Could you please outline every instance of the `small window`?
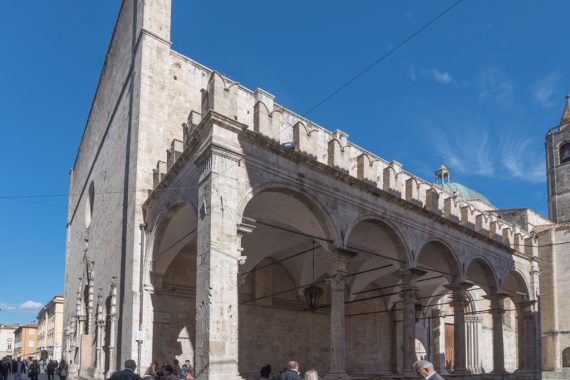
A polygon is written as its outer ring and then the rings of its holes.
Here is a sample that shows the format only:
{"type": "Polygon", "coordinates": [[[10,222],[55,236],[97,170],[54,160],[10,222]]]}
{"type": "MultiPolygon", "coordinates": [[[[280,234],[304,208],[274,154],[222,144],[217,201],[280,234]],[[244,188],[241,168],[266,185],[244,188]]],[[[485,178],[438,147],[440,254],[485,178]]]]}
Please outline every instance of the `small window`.
{"type": "Polygon", "coordinates": [[[11,350],[12,349],[12,345],[10,344],[8,344],[8,350],[11,350]]]}
{"type": "Polygon", "coordinates": [[[94,201],[95,193],[94,184],[95,183],[91,182],[89,187],[88,194],[88,198],[86,203],[85,218],[86,227],[89,227],[91,223],[92,216],[94,207],[94,201]]]}
{"type": "Polygon", "coordinates": [[[35,343],[34,340],[29,340],[28,343],[28,347],[31,348],[35,347],[35,343]]]}
{"type": "Polygon", "coordinates": [[[567,143],[562,144],[560,148],[560,163],[570,162],[570,142],[565,142],[567,143]]]}

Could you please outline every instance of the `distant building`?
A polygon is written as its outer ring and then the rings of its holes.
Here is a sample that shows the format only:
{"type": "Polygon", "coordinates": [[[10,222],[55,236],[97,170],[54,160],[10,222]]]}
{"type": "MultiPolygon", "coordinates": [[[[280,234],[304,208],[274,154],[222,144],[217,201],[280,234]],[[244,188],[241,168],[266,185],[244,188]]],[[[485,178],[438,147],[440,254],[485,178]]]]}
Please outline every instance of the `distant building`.
{"type": "Polygon", "coordinates": [[[63,313],[64,299],[63,295],[57,295],[40,310],[37,316],[38,324],[38,332],[37,339],[38,343],[37,350],[39,352],[46,350],[50,359],[60,360],[63,335],[63,313]]]}
{"type": "Polygon", "coordinates": [[[15,337],[14,334],[15,330],[19,327],[19,324],[0,324],[0,358],[7,356],[13,356],[14,354],[15,337]]]}
{"type": "Polygon", "coordinates": [[[19,326],[14,332],[14,357],[20,357],[24,358],[32,356],[37,352],[37,335],[38,325],[35,323],[24,325],[25,326],[19,326]]]}

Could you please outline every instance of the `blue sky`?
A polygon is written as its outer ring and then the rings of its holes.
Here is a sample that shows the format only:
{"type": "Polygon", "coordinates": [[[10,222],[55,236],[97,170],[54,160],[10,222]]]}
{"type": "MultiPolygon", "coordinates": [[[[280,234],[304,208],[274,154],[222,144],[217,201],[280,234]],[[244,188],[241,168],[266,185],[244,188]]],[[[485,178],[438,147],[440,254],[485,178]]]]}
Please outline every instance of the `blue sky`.
{"type": "MultiPolygon", "coordinates": [[[[387,159],[402,162],[405,169],[430,181],[443,153],[453,179],[481,192],[500,208],[529,207],[547,215],[544,163],[544,137],[548,129],[558,124],[570,82],[570,51],[567,47],[567,16],[570,12],[568,1],[465,1],[334,97],[307,116],[329,130],[339,129],[349,134],[350,141],[387,159]]],[[[63,290],[68,173],[73,164],[120,3],[116,1],[4,1],[0,29],[0,155],[4,170],[0,184],[0,323],[27,322],[34,320],[38,306],[63,290]]],[[[276,95],[276,101],[301,115],[450,5],[454,1],[289,1],[285,2],[173,0],[172,48],[253,89],[260,87],[276,95]]]]}

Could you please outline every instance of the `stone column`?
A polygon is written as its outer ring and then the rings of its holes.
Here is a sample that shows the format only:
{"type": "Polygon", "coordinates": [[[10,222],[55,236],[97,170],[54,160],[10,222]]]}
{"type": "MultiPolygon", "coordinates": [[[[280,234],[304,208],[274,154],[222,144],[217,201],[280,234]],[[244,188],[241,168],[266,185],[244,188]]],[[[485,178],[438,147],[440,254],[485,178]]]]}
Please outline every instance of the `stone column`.
{"type": "Polygon", "coordinates": [[[102,360],[102,351],[103,333],[105,326],[105,321],[103,313],[101,288],[98,295],[97,307],[96,320],[96,355],[95,360],[94,379],[100,380],[104,379],[104,370],[102,360]]]}
{"type": "Polygon", "coordinates": [[[78,348],[75,365],[76,365],[76,375],[79,377],[82,373],[81,363],[82,359],[82,337],[84,333],[85,313],[83,305],[82,288],[82,282],[80,282],[79,288],[77,292],[76,307],[76,319],[77,317],[76,332],[77,346],[78,348]]]}
{"type": "Polygon", "coordinates": [[[446,316],[441,309],[433,308],[432,311],[432,319],[433,323],[432,328],[432,337],[433,344],[432,353],[432,357],[430,358],[434,365],[434,369],[440,374],[444,375],[448,374],[445,365],[445,346],[444,341],[445,334],[444,329],[444,325],[442,322],[442,318],[446,316]]]}
{"type": "Polygon", "coordinates": [[[350,379],[352,378],[346,374],[345,367],[345,296],[346,266],[342,265],[335,271],[330,273],[327,279],[327,283],[329,284],[331,293],[330,335],[331,339],[330,346],[331,350],[330,355],[330,366],[329,373],[325,376],[325,380],[350,379]]]}
{"type": "Polygon", "coordinates": [[[72,315],[69,323],[70,323],[69,333],[70,337],[69,341],[70,347],[70,355],[68,359],[69,369],[69,376],[77,377],[78,371],[78,367],[76,364],[75,355],[77,351],[78,347],[77,340],[77,317],[74,315],[72,315]]]}
{"type": "Polygon", "coordinates": [[[503,326],[505,309],[504,311],[504,300],[508,295],[501,293],[496,293],[486,297],[491,301],[491,310],[493,325],[493,369],[492,373],[505,373],[505,366],[504,343],[503,326]]]}
{"type": "Polygon", "coordinates": [[[426,274],[426,272],[415,268],[401,271],[396,274],[397,277],[401,278],[402,282],[400,294],[403,304],[402,343],[402,372],[406,374],[412,374],[415,372],[411,365],[417,360],[415,343],[416,337],[416,313],[418,290],[416,286],[416,279],[426,274]]]}
{"type": "MultiPolygon", "coordinates": [[[[116,335],[115,328],[117,312],[117,287],[116,282],[117,278],[113,276],[111,284],[111,294],[109,316],[109,335],[108,358],[108,370],[105,374],[105,378],[108,378],[117,370],[116,365],[116,335]]],[[[142,365],[141,363],[137,363],[138,366],[142,365]]]]}
{"type": "Polygon", "coordinates": [[[472,285],[471,283],[460,283],[447,286],[452,292],[452,298],[451,305],[453,306],[454,314],[454,369],[453,374],[464,374],[468,373],[466,366],[466,345],[465,322],[465,308],[468,303],[466,292],[472,285]]]}
{"type": "Polygon", "coordinates": [[[243,261],[238,244],[238,222],[236,218],[240,192],[238,174],[240,156],[221,148],[209,146],[195,162],[202,172],[199,179],[198,196],[197,260],[196,318],[196,369],[195,373],[197,380],[234,380],[241,379],[238,369],[238,279],[239,263],[243,261]]]}

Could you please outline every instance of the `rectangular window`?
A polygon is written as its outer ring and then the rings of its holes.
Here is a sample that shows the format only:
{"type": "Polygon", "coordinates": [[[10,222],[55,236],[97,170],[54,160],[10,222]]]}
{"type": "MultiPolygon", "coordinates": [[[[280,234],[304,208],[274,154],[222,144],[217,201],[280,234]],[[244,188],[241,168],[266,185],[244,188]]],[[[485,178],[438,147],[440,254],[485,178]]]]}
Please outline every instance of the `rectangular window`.
{"type": "Polygon", "coordinates": [[[8,350],[11,350],[12,349],[12,345],[10,344],[8,344],[8,350]]]}
{"type": "Polygon", "coordinates": [[[35,345],[35,344],[34,340],[29,340],[28,342],[28,346],[29,348],[33,348],[35,345]]]}
{"type": "Polygon", "coordinates": [[[29,335],[35,335],[36,331],[32,329],[30,330],[29,331],[29,335]]]}

